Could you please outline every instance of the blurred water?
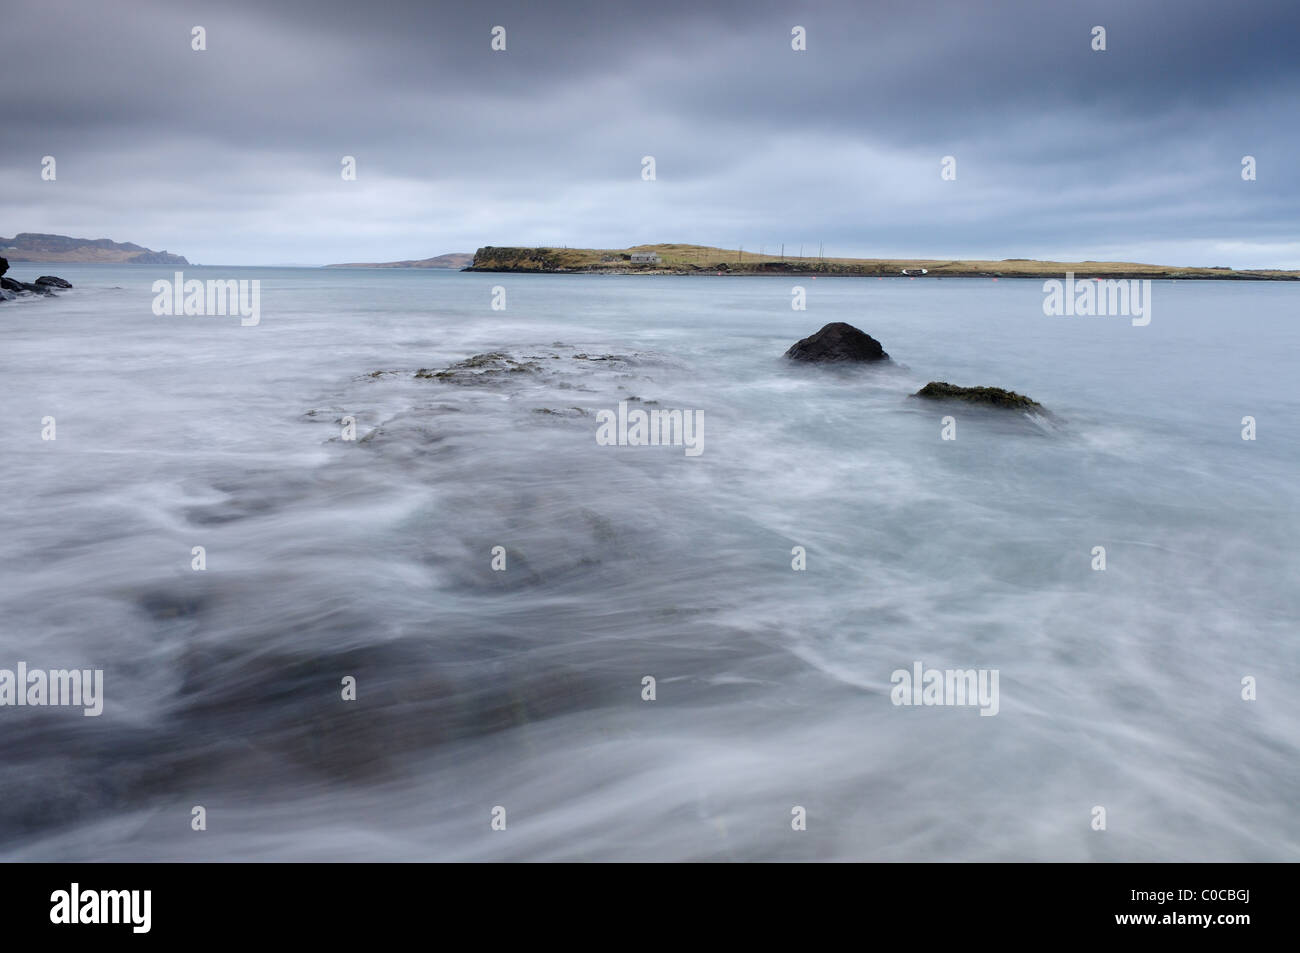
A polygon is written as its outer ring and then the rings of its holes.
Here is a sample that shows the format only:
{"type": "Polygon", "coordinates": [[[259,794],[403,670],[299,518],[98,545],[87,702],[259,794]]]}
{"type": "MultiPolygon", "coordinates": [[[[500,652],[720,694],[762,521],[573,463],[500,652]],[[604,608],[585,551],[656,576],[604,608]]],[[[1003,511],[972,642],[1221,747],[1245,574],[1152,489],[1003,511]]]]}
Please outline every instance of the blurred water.
{"type": "Polygon", "coordinates": [[[0,667],[104,668],[106,712],[0,707],[0,855],[8,859],[485,859],[1290,860],[1300,847],[1297,595],[1297,294],[1292,284],[1156,282],[1148,328],[1115,317],[1045,318],[1040,281],[807,279],[808,311],[790,310],[791,279],[477,275],[429,272],[184,268],[186,277],[261,279],[262,324],[245,329],[232,317],[154,317],[150,284],[175,268],[14,264],[14,277],[61,274],[77,286],[59,299],[0,303],[0,491],[0,667]],[[704,412],[704,454],[690,459],[677,447],[597,447],[594,413],[631,397],[704,412]],[[890,674],[919,660],[929,667],[999,669],[1000,713],[891,705],[890,674]],[[789,343],[836,319],[874,334],[902,367],[845,371],[789,366],[779,358],[789,343]],[[906,399],[927,380],[1003,386],[1034,396],[1056,414],[1051,427],[906,399]],[[490,350],[540,368],[465,383],[414,376],[490,350]],[[358,442],[338,440],[344,415],[356,416],[358,442]],[[190,831],[191,806],[207,808],[208,831],[190,831]],[[340,700],[342,676],[358,679],[358,701],[340,700]],[[957,417],[957,440],[940,440],[942,415],[957,417]],[[1258,441],[1240,439],[1244,415],[1258,418],[1258,441]],[[807,808],[808,831],[791,830],[792,806],[807,808]],[[207,571],[190,570],[192,546],[206,547],[207,571]],[[792,546],[807,548],[807,571],[791,571],[792,546]],[[1094,805],[1107,808],[1107,831],[1089,829],[1094,805]],[[490,310],[492,286],[507,288],[507,310],[490,310]],[[507,549],[508,571],[491,571],[492,547],[507,549]],[[1240,699],[1245,675],[1258,679],[1258,701],[1240,699]],[[1091,571],[1095,545],[1106,546],[1108,570],[1091,571]],[[657,678],[657,700],[641,700],[644,675],[657,678]],[[57,440],[40,440],[44,416],[57,419],[57,440]],[[506,831],[488,826],[496,805],[507,808],[506,831]]]}

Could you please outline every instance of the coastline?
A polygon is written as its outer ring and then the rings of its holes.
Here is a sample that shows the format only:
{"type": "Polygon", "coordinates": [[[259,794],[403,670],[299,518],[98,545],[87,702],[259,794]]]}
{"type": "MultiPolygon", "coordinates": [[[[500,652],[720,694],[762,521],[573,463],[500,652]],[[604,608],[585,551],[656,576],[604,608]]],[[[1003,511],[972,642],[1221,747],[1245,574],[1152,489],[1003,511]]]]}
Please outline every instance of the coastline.
{"type": "Polygon", "coordinates": [[[1224,267],[1168,266],[1129,262],[1063,262],[1031,259],[973,260],[784,258],[696,245],[663,244],[636,246],[620,250],[541,247],[484,247],[477,250],[471,263],[461,271],[487,273],[678,276],[697,275],[717,276],[728,275],[793,277],[1024,278],[1048,279],[1073,274],[1077,280],[1161,280],[1300,281],[1300,271],[1273,269],[1235,269],[1224,267]],[[639,262],[634,258],[649,258],[654,260],[639,262]]]}
{"type": "MultiPolygon", "coordinates": [[[[942,279],[1037,279],[1064,278],[1067,268],[1059,272],[963,271],[930,272],[923,275],[904,275],[898,272],[797,269],[782,270],[772,269],[741,270],[736,268],[720,271],[709,269],[540,269],[513,267],[481,267],[469,266],[458,270],[463,272],[561,275],[734,277],[816,277],[942,279]]],[[[1300,273],[1286,272],[1275,274],[1230,271],[1216,273],[1203,270],[1135,271],[1092,271],[1082,268],[1071,272],[1077,280],[1209,280],[1232,281],[1300,281],[1300,273]]]]}

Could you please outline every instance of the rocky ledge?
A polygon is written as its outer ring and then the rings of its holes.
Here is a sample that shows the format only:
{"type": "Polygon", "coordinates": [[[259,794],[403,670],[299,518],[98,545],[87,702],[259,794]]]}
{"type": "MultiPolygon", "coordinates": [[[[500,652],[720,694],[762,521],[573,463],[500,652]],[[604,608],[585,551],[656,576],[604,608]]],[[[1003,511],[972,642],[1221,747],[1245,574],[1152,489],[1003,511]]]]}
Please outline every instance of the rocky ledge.
{"type": "Polygon", "coordinates": [[[23,295],[37,294],[51,296],[55,294],[55,289],[69,289],[73,286],[64,279],[53,276],[41,276],[31,283],[19,281],[6,275],[9,267],[8,261],[0,256],[0,301],[10,300],[23,295]]]}

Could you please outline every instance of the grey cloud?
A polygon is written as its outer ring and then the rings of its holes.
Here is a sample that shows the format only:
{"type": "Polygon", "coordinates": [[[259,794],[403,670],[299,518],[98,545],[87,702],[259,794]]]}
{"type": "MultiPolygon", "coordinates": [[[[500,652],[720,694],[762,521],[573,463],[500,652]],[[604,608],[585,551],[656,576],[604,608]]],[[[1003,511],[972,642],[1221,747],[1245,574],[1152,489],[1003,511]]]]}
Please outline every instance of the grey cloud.
{"type": "Polygon", "coordinates": [[[286,2],[62,4],[48,0],[16,0],[4,14],[6,34],[41,38],[5,51],[12,95],[0,148],[0,214],[6,229],[102,235],[182,252],[195,260],[234,263],[404,258],[513,242],[613,245],[659,240],[755,245],[825,241],[837,255],[1098,256],[1113,248],[1150,261],[1174,252],[1200,264],[1300,266],[1297,193],[1288,171],[1300,143],[1290,118],[1300,85],[1300,9],[1289,2],[971,3],[497,4],[286,2]],[[490,53],[488,30],[499,22],[508,30],[508,53],[490,53]],[[1259,159],[1260,181],[1242,183],[1238,163],[1247,152],[1259,159]],[[39,181],[39,160],[46,153],[59,159],[58,182],[39,181]],[[360,179],[346,184],[338,175],[342,155],[357,156],[360,179]],[[939,181],[939,160],[950,153],[958,159],[958,181],[939,181]],[[656,156],[659,181],[640,182],[640,157],[656,156]],[[789,50],[790,27],[808,28],[808,52],[789,50]],[[1094,23],[1109,31],[1105,54],[1088,48],[1094,23]],[[190,27],[206,27],[208,51],[190,50],[190,27]]]}

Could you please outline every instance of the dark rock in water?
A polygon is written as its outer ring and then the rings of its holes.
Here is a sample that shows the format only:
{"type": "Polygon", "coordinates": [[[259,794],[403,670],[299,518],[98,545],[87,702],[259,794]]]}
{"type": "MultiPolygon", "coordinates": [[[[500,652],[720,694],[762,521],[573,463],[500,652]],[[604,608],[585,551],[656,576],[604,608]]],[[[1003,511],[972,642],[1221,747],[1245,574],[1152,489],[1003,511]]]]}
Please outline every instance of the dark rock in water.
{"type": "Polygon", "coordinates": [[[9,268],[9,264],[6,258],[0,257],[0,276],[2,276],[7,272],[9,268]]]}
{"type": "Polygon", "coordinates": [[[787,350],[785,357],[792,360],[820,363],[835,362],[866,362],[889,361],[889,355],[883,351],[882,345],[868,334],[846,323],[837,322],[828,324],[812,335],[799,341],[787,350]]]}
{"type": "Polygon", "coordinates": [[[35,283],[22,282],[7,276],[0,276],[0,292],[7,292],[0,295],[0,300],[9,300],[22,294],[32,293],[50,296],[55,295],[55,288],[72,288],[71,284],[63,279],[52,276],[41,276],[35,283]]]}
{"type": "Polygon", "coordinates": [[[1026,411],[1043,410],[1042,405],[1026,396],[1000,388],[992,387],[963,387],[944,382],[930,382],[912,396],[920,398],[938,400],[957,400],[985,406],[1026,411]]]}

